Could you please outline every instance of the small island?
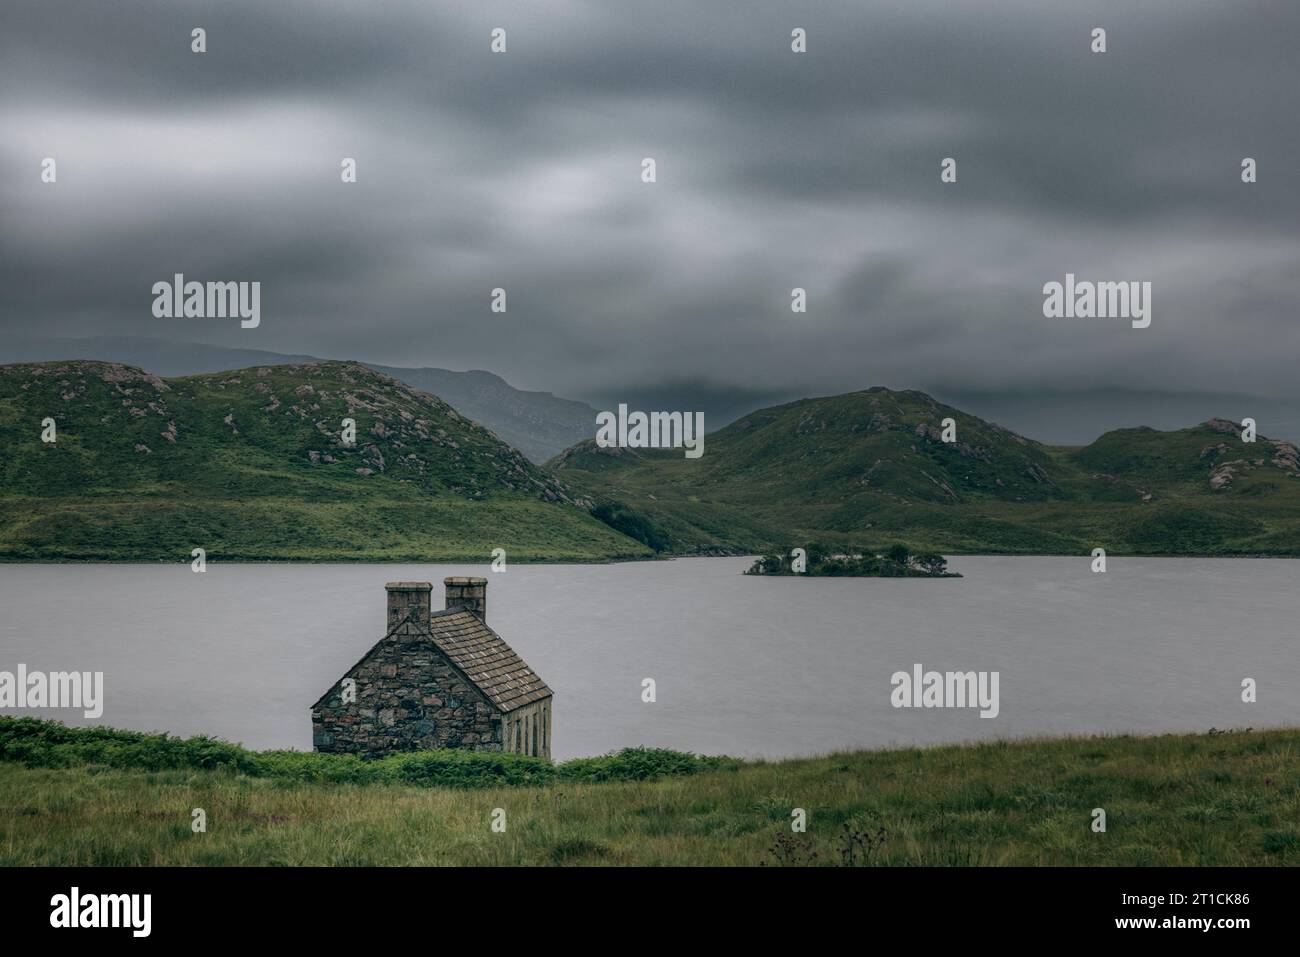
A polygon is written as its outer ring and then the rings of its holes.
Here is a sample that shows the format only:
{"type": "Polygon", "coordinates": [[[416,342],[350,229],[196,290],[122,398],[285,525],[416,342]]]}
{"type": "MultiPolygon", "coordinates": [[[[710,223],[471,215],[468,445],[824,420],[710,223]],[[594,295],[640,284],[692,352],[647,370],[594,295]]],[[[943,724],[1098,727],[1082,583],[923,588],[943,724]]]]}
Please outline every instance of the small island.
{"type": "Polygon", "coordinates": [[[837,550],[815,543],[801,549],[793,548],[784,554],[776,553],[761,556],[744,574],[750,575],[795,575],[833,577],[919,577],[940,578],[963,577],[947,570],[946,558],[930,552],[913,554],[909,547],[900,543],[890,545],[882,551],[859,547],[849,547],[837,550]]]}

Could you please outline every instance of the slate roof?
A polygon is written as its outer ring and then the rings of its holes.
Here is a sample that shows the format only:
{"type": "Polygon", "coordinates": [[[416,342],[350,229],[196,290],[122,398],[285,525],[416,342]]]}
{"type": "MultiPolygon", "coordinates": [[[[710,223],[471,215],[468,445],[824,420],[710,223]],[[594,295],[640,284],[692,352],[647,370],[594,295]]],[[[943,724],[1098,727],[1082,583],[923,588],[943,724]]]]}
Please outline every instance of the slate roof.
{"type": "MultiPolygon", "coordinates": [[[[554,695],[552,691],[501,637],[474,614],[457,605],[451,608],[431,612],[429,637],[450,663],[496,707],[504,713],[554,695]]],[[[400,634],[405,641],[425,639],[425,635],[410,630],[409,618],[404,618],[362,656],[343,676],[351,674],[374,654],[380,647],[400,634]]],[[[316,710],[338,687],[342,679],[333,684],[311,707],[316,710]]]]}
{"type": "Polygon", "coordinates": [[[460,608],[453,608],[431,614],[430,624],[432,641],[500,711],[508,712],[552,695],[552,691],[500,636],[475,615],[460,608]]]}

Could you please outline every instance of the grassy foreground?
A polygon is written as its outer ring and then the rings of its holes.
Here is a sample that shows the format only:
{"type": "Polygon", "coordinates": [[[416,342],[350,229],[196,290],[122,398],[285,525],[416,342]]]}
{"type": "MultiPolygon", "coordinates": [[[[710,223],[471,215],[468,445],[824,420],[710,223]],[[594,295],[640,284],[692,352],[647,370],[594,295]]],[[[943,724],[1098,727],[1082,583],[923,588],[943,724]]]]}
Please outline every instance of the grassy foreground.
{"type": "MultiPolygon", "coordinates": [[[[350,770],[309,771],[319,756],[278,753],[247,769],[192,767],[233,746],[200,739],[178,743],[167,760],[155,761],[151,744],[102,748],[99,763],[71,740],[18,753],[13,741],[31,737],[29,728],[0,747],[0,865],[711,865],[846,864],[901,865],[1280,865],[1300,863],[1300,729],[1138,737],[1067,739],[850,753],[769,763],[745,763],[638,750],[554,766],[540,785],[517,777],[499,755],[486,762],[507,768],[467,782],[455,768],[417,774],[407,780],[453,780],[454,786],[402,783],[400,772],[375,772],[374,783],[348,783],[350,770]],[[793,808],[807,810],[807,833],[790,832],[793,808]],[[192,809],[206,810],[207,833],[191,831],[192,809]],[[1092,810],[1105,808],[1107,832],[1092,832],[1092,810]],[[492,830],[494,809],[505,810],[505,832],[492,830]],[[141,762],[172,766],[143,770],[141,762]]],[[[472,763],[477,759],[430,754],[428,762],[472,763]]]]}

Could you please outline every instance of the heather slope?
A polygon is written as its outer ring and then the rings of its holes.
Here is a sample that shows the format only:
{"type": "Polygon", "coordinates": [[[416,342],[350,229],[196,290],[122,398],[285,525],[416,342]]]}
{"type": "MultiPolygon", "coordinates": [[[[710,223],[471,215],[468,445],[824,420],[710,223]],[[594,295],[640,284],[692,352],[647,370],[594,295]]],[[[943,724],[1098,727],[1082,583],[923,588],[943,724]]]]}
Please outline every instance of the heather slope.
{"type": "Polygon", "coordinates": [[[520,560],[600,560],[645,554],[647,550],[592,518],[561,482],[439,399],[359,364],[342,362],[266,367],[167,379],[121,364],[80,361],[0,366],[0,438],[7,453],[0,460],[0,557],[10,560],[187,560],[192,547],[204,547],[212,560],[487,560],[495,547],[520,560]],[[42,421],[55,421],[56,442],[42,442],[42,421]],[[344,418],[355,420],[355,443],[344,443],[344,418]]]}
{"type": "Polygon", "coordinates": [[[1074,553],[1100,547],[1118,553],[1173,554],[1300,554],[1300,459],[1293,444],[1260,436],[1255,443],[1243,443],[1238,425],[1218,419],[1172,433],[1135,428],[1109,433],[1082,449],[1047,446],[938,402],[921,392],[874,389],[834,397],[804,400],[755,412],[707,437],[704,457],[689,461],[678,451],[597,448],[590,440],[569,449],[548,463],[569,487],[638,516],[678,553],[764,551],[818,540],[833,545],[882,545],[900,539],[917,549],[956,553],[1074,553]],[[956,424],[956,442],[942,442],[944,419],[956,424]]]}

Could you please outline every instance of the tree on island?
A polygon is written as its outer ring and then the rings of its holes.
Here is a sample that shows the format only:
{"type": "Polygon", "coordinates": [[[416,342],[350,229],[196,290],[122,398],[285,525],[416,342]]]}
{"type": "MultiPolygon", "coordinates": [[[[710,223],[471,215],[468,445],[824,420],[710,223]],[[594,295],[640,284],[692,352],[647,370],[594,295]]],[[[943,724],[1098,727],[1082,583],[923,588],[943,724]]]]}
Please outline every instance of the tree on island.
{"type": "Polygon", "coordinates": [[[792,558],[793,549],[765,555],[757,559],[744,574],[763,575],[792,575],[803,574],[815,577],[959,577],[947,571],[946,558],[933,552],[913,554],[909,547],[901,543],[891,544],[882,551],[856,546],[847,546],[837,551],[822,543],[814,542],[802,547],[806,555],[807,568],[802,572],[794,572],[792,558]]]}
{"type": "Polygon", "coordinates": [[[947,566],[946,559],[942,556],[932,552],[918,555],[913,558],[913,563],[927,574],[935,577],[947,574],[947,566]]]}

